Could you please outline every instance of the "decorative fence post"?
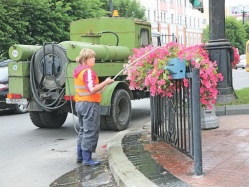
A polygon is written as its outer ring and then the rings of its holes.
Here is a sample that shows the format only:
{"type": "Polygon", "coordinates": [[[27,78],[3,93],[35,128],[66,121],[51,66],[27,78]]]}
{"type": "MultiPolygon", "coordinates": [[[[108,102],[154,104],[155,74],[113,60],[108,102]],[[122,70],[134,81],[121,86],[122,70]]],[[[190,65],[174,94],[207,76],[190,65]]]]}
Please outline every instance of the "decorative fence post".
{"type": "Polygon", "coordinates": [[[200,110],[201,112],[200,105],[200,80],[199,69],[193,69],[192,72],[192,113],[191,113],[193,121],[193,140],[194,160],[194,170],[196,175],[201,175],[203,174],[202,167],[202,152],[201,129],[201,115],[200,110]]]}

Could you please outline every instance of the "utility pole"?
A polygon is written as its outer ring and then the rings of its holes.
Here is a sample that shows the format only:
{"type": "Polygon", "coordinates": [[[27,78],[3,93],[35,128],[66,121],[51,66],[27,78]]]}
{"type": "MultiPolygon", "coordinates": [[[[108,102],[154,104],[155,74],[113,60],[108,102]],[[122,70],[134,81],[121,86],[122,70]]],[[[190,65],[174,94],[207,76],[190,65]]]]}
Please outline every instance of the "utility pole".
{"type": "Polygon", "coordinates": [[[242,15],[243,25],[245,21],[245,14],[248,12],[244,11],[244,6],[243,8],[242,15]]]}

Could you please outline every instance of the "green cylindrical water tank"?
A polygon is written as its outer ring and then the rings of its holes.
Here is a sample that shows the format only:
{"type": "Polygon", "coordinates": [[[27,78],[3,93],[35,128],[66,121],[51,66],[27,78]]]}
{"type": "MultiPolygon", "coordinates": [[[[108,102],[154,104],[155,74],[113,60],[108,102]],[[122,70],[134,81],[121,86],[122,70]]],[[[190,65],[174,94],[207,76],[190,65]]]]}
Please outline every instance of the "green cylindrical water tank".
{"type": "Polygon", "coordinates": [[[66,51],[68,59],[72,61],[75,61],[76,57],[78,57],[80,52],[83,48],[86,48],[94,50],[96,54],[96,60],[98,60],[105,59],[106,53],[106,49],[99,45],[92,45],[91,43],[83,42],[78,42],[74,41],[72,42],[67,42],[67,44],[65,45],[65,42],[62,42],[62,44],[60,44],[65,46],[67,45],[66,51]]]}
{"type": "Polygon", "coordinates": [[[129,48],[122,46],[115,46],[99,45],[95,45],[90,43],[82,42],[77,42],[71,41],[73,42],[68,42],[71,44],[61,42],[63,43],[60,45],[69,46],[66,49],[67,53],[67,57],[72,61],[75,61],[76,57],[79,56],[80,51],[84,48],[86,48],[94,50],[96,54],[96,57],[95,57],[97,61],[118,61],[127,60],[129,55],[130,55],[130,51],[129,48]]]}
{"type": "Polygon", "coordinates": [[[17,45],[12,45],[9,49],[9,56],[12,60],[19,61],[23,61],[30,60],[34,52],[35,52],[43,46],[33,45],[21,45],[15,44],[17,45]]]}

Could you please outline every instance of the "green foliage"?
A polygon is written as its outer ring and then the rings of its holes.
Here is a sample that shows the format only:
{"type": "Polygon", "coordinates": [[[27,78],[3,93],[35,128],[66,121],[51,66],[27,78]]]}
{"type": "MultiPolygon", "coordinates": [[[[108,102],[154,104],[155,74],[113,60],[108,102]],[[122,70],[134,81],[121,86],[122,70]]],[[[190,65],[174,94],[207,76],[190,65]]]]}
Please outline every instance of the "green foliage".
{"type": "MultiPolygon", "coordinates": [[[[139,1],[135,0],[112,0],[113,4],[113,9],[116,10],[114,9],[118,10],[119,14],[120,17],[124,17],[133,18],[137,19],[146,20],[145,15],[145,8],[141,5],[139,1]]],[[[102,0],[100,1],[104,3],[104,7],[103,8],[107,10],[110,10],[110,0],[102,0]]]]}
{"type": "MultiPolygon", "coordinates": [[[[245,22],[244,26],[242,23],[242,22],[237,20],[233,17],[228,17],[226,18],[225,27],[225,34],[228,41],[230,42],[232,46],[238,48],[241,55],[245,53],[245,45],[247,41],[248,39],[249,41],[249,23],[245,22]]],[[[208,26],[204,29],[203,30],[203,42],[208,42],[209,40],[209,26],[208,26]]]]}
{"type": "Polygon", "coordinates": [[[70,22],[80,19],[95,17],[105,16],[108,12],[102,8],[103,4],[98,0],[38,0],[0,0],[0,56],[3,58],[8,58],[8,50],[11,45],[16,44],[37,44],[41,45],[45,42],[53,42],[51,41],[59,42],[69,40],[69,32],[70,22]]]}
{"type": "MultiPolygon", "coordinates": [[[[110,2],[109,0],[41,0],[0,0],[0,54],[1,58],[8,58],[8,50],[11,45],[18,44],[24,44],[28,45],[33,44],[37,44],[41,45],[45,42],[53,42],[51,41],[59,42],[69,40],[69,36],[70,22],[80,19],[83,19],[96,17],[109,16],[110,2]]],[[[144,14],[145,10],[137,0],[114,0],[114,8],[118,8],[120,16],[127,17],[142,19],[146,16],[144,14]]]]}
{"type": "Polygon", "coordinates": [[[206,43],[209,41],[209,36],[210,38],[209,33],[209,24],[207,27],[203,29],[203,42],[206,43]]]}
{"type": "Polygon", "coordinates": [[[246,32],[246,41],[249,40],[249,22],[245,22],[245,24],[243,25],[246,32]]]}
{"type": "Polygon", "coordinates": [[[226,21],[225,28],[226,28],[225,33],[227,38],[230,42],[232,45],[239,49],[240,54],[244,54],[245,52],[245,45],[247,40],[246,39],[246,32],[241,21],[237,21],[234,17],[229,17],[225,19],[227,20],[226,21]]]}

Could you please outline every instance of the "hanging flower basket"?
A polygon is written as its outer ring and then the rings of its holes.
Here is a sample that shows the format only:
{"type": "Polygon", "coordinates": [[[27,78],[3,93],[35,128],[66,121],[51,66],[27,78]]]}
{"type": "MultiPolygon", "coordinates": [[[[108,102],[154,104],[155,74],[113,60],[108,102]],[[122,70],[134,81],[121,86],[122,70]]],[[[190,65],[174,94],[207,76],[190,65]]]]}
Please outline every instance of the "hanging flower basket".
{"type": "MultiPolygon", "coordinates": [[[[189,47],[185,47],[174,42],[173,42],[155,50],[148,55],[142,58],[138,61],[130,66],[127,63],[126,66],[129,66],[124,73],[127,74],[127,79],[130,83],[130,89],[137,89],[141,90],[148,89],[152,96],[161,95],[161,96],[172,97],[175,92],[177,88],[170,73],[168,69],[164,68],[168,66],[171,59],[178,58],[180,59],[180,63],[185,63],[187,67],[192,68],[196,68],[200,69],[200,101],[203,107],[207,108],[211,108],[213,104],[215,104],[218,92],[217,87],[218,82],[223,80],[222,74],[217,72],[217,63],[209,61],[209,56],[206,50],[204,50],[203,45],[197,45],[189,47]]],[[[147,47],[133,50],[133,54],[128,58],[130,59],[129,63],[131,63],[140,57],[152,50],[153,49],[152,45],[147,47]]],[[[184,87],[189,87],[188,79],[183,78],[184,87]]]]}

